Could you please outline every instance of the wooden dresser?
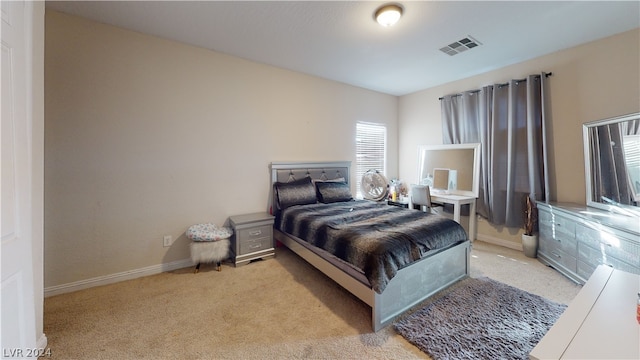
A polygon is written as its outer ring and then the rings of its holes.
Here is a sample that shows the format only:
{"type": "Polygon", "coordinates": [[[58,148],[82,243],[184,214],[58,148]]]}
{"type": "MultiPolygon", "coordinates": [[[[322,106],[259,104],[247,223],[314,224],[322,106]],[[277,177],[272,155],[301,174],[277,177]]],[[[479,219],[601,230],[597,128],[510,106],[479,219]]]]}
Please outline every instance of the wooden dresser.
{"type": "Polygon", "coordinates": [[[541,262],[554,268],[577,283],[583,284],[587,281],[598,265],[605,265],[634,274],[640,274],[640,219],[619,214],[608,212],[595,208],[572,204],[550,203],[538,202],[539,232],[539,238],[538,257],[541,262]]]}

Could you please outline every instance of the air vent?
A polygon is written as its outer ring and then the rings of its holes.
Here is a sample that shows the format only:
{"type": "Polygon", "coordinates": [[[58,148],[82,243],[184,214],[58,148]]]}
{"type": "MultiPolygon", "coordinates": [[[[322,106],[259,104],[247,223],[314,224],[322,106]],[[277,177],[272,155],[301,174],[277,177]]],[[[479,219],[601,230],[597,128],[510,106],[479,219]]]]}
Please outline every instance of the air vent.
{"type": "Polygon", "coordinates": [[[451,56],[452,56],[465,51],[481,45],[481,43],[472,37],[468,36],[458,41],[443,47],[439,50],[451,56]]]}

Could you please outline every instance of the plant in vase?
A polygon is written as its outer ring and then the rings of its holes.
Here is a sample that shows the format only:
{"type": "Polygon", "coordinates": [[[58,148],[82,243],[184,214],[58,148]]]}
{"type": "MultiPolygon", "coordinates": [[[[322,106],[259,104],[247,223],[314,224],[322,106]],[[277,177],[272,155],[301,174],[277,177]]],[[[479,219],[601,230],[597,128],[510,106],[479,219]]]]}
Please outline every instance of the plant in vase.
{"type": "Polygon", "coordinates": [[[524,232],[522,236],[522,243],[525,256],[533,258],[537,257],[538,240],[537,235],[534,233],[537,226],[537,208],[535,204],[531,199],[529,195],[525,195],[524,202],[524,208],[523,210],[524,220],[523,224],[524,232]]]}

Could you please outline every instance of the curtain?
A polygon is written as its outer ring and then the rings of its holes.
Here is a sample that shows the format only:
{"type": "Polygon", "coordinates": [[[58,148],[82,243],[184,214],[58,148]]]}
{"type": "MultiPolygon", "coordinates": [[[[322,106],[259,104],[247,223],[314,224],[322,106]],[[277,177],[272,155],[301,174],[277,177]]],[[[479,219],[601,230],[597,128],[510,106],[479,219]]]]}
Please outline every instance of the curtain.
{"type": "Polygon", "coordinates": [[[591,168],[591,178],[593,183],[591,196],[594,201],[611,204],[615,203],[627,205],[633,205],[634,197],[629,183],[625,155],[625,150],[623,144],[625,135],[638,135],[640,122],[634,120],[625,122],[597,126],[589,128],[589,143],[591,154],[593,154],[591,168]]]}
{"type": "Polygon", "coordinates": [[[441,103],[443,134],[443,144],[470,143],[481,143],[481,153],[479,195],[476,212],[493,224],[519,228],[523,223],[522,207],[525,196],[529,196],[532,200],[548,200],[548,181],[545,118],[545,96],[544,92],[546,75],[529,75],[524,80],[513,80],[506,84],[490,85],[481,89],[443,97],[441,103]]]}

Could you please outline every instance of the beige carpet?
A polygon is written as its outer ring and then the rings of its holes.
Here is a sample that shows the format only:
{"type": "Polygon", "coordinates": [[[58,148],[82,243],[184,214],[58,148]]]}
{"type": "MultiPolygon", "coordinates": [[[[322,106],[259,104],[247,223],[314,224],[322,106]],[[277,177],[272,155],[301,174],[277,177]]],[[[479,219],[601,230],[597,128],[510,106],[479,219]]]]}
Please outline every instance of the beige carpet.
{"type": "MultiPolygon", "coordinates": [[[[257,262],[237,268],[224,263],[221,272],[215,271],[215,265],[204,266],[197,275],[189,268],[52,297],[45,299],[44,328],[54,359],[276,359],[289,358],[322,359],[428,359],[428,356],[402,338],[390,326],[376,333],[371,331],[370,308],[285,248],[277,248],[276,258],[257,262]]],[[[553,270],[525,256],[520,252],[475,241],[472,253],[472,277],[485,276],[567,305],[581,288],[553,270]]]]}

